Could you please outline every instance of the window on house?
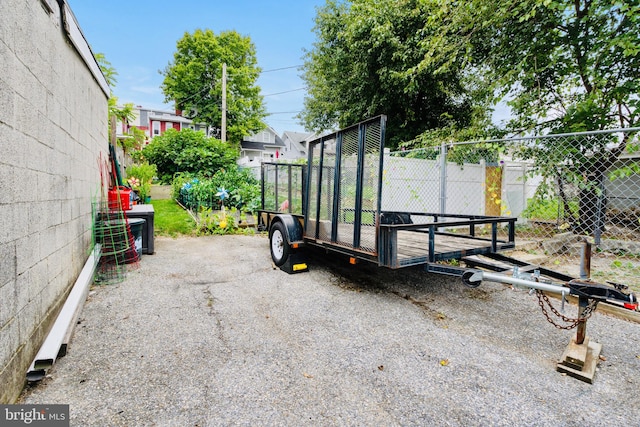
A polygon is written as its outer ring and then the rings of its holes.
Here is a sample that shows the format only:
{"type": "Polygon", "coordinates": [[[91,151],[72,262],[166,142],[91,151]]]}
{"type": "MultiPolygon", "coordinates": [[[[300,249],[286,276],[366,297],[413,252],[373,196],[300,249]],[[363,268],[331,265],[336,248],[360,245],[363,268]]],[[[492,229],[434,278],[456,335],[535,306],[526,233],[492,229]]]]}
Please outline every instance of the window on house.
{"type": "Polygon", "coordinates": [[[152,123],[153,135],[159,135],[160,133],[160,122],[154,121],[152,123]]]}
{"type": "Polygon", "coordinates": [[[258,136],[257,140],[258,139],[261,142],[273,142],[274,138],[272,138],[272,136],[270,132],[266,131],[262,131],[258,136]]]}

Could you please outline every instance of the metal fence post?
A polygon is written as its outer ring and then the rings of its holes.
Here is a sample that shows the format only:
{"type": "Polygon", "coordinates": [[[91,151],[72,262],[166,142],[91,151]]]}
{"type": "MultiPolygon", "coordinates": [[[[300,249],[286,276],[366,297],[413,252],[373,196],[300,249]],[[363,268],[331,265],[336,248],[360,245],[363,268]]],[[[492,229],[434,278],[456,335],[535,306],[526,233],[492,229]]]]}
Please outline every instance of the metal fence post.
{"type": "Polygon", "coordinates": [[[601,244],[601,238],[604,227],[606,199],[604,180],[604,174],[599,172],[598,181],[598,197],[596,205],[595,222],[593,233],[594,235],[594,242],[597,247],[601,244]]]}
{"type": "Polygon", "coordinates": [[[446,197],[447,179],[446,175],[447,161],[447,148],[445,143],[443,141],[440,148],[440,213],[445,215],[446,211],[446,197]]]}

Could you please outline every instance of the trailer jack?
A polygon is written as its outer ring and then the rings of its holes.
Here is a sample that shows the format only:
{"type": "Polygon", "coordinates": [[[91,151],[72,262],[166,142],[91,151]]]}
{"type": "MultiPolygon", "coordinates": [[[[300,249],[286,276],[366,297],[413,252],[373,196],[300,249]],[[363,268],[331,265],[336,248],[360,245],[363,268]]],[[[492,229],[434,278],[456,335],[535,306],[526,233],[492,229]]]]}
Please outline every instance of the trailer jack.
{"type": "Polygon", "coordinates": [[[602,348],[601,344],[594,342],[590,342],[589,337],[586,336],[586,325],[588,317],[594,311],[598,301],[596,298],[591,300],[586,296],[579,295],[578,300],[578,305],[579,309],[578,320],[576,331],[576,335],[572,337],[567,347],[563,353],[556,367],[557,371],[571,376],[591,384],[594,377],[596,368],[602,348]]]}
{"type": "Polygon", "coordinates": [[[590,280],[574,279],[562,284],[541,278],[538,272],[520,274],[515,266],[512,275],[488,272],[480,270],[469,270],[463,274],[463,280],[470,286],[476,286],[483,280],[514,285],[515,288],[526,289],[537,293],[543,312],[549,321],[559,329],[571,329],[576,328],[576,334],[571,340],[557,365],[557,370],[588,383],[592,383],[602,347],[599,343],[590,341],[586,333],[587,320],[595,310],[598,303],[603,302],[637,310],[638,306],[638,301],[634,294],[628,291],[625,286],[616,284],[608,285],[596,283],[590,280]],[[560,294],[564,305],[565,295],[572,295],[578,298],[578,319],[570,319],[563,316],[551,306],[544,292],[560,294]],[[542,302],[548,303],[552,312],[571,324],[563,327],[552,320],[542,302]]]}

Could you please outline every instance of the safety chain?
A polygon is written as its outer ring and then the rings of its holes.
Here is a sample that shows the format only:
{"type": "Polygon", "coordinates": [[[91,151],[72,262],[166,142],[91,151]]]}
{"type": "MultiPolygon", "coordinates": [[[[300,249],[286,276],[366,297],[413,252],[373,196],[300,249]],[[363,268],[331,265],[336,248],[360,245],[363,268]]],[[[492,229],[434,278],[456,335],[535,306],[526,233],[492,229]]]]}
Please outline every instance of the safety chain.
{"type": "Polygon", "coordinates": [[[586,320],[591,317],[597,306],[599,300],[592,299],[584,310],[584,317],[575,319],[569,318],[561,314],[556,308],[552,306],[547,295],[540,290],[536,290],[539,304],[546,319],[558,329],[570,330],[578,326],[581,320],[586,320]],[[562,321],[569,323],[569,325],[560,325],[553,320],[548,313],[545,307],[545,302],[553,314],[562,319],[562,321]]]}

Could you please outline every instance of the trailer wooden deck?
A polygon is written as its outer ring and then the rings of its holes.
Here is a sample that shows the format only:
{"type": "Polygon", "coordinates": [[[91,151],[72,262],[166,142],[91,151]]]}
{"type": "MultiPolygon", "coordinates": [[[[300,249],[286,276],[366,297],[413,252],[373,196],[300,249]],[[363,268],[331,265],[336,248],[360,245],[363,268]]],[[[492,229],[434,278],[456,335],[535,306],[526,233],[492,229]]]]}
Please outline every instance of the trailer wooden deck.
{"type": "Polygon", "coordinates": [[[393,267],[400,267],[439,261],[458,260],[462,257],[481,254],[494,253],[498,251],[514,248],[514,243],[499,239],[494,242],[491,238],[473,237],[451,233],[436,232],[434,236],[433,245],[430,247],[430,237],[428,232],[400,231],[397,234],[397,250],[395,263],[391,262],[393,267]]]}
{"type": "Polygon", "coordinates": [[[403,213],[407,217],[433,217],[433,221],[416,224],[379,224],[375,226],[360,226],[360,236],[355,239],[353,224],[341,222],[333,224],[329,221],[320,221],[320,226],[316,228],[316,221],[309,220],[304,235],[305,241],[310,244],[324,247],[391,268],[396,268],[459,259],[466,256],[494,253],[515,247],[514,230],[516,218],[454,215],[403,213]],[[333,233],[333,225],[337,229],[333,233]]]}

